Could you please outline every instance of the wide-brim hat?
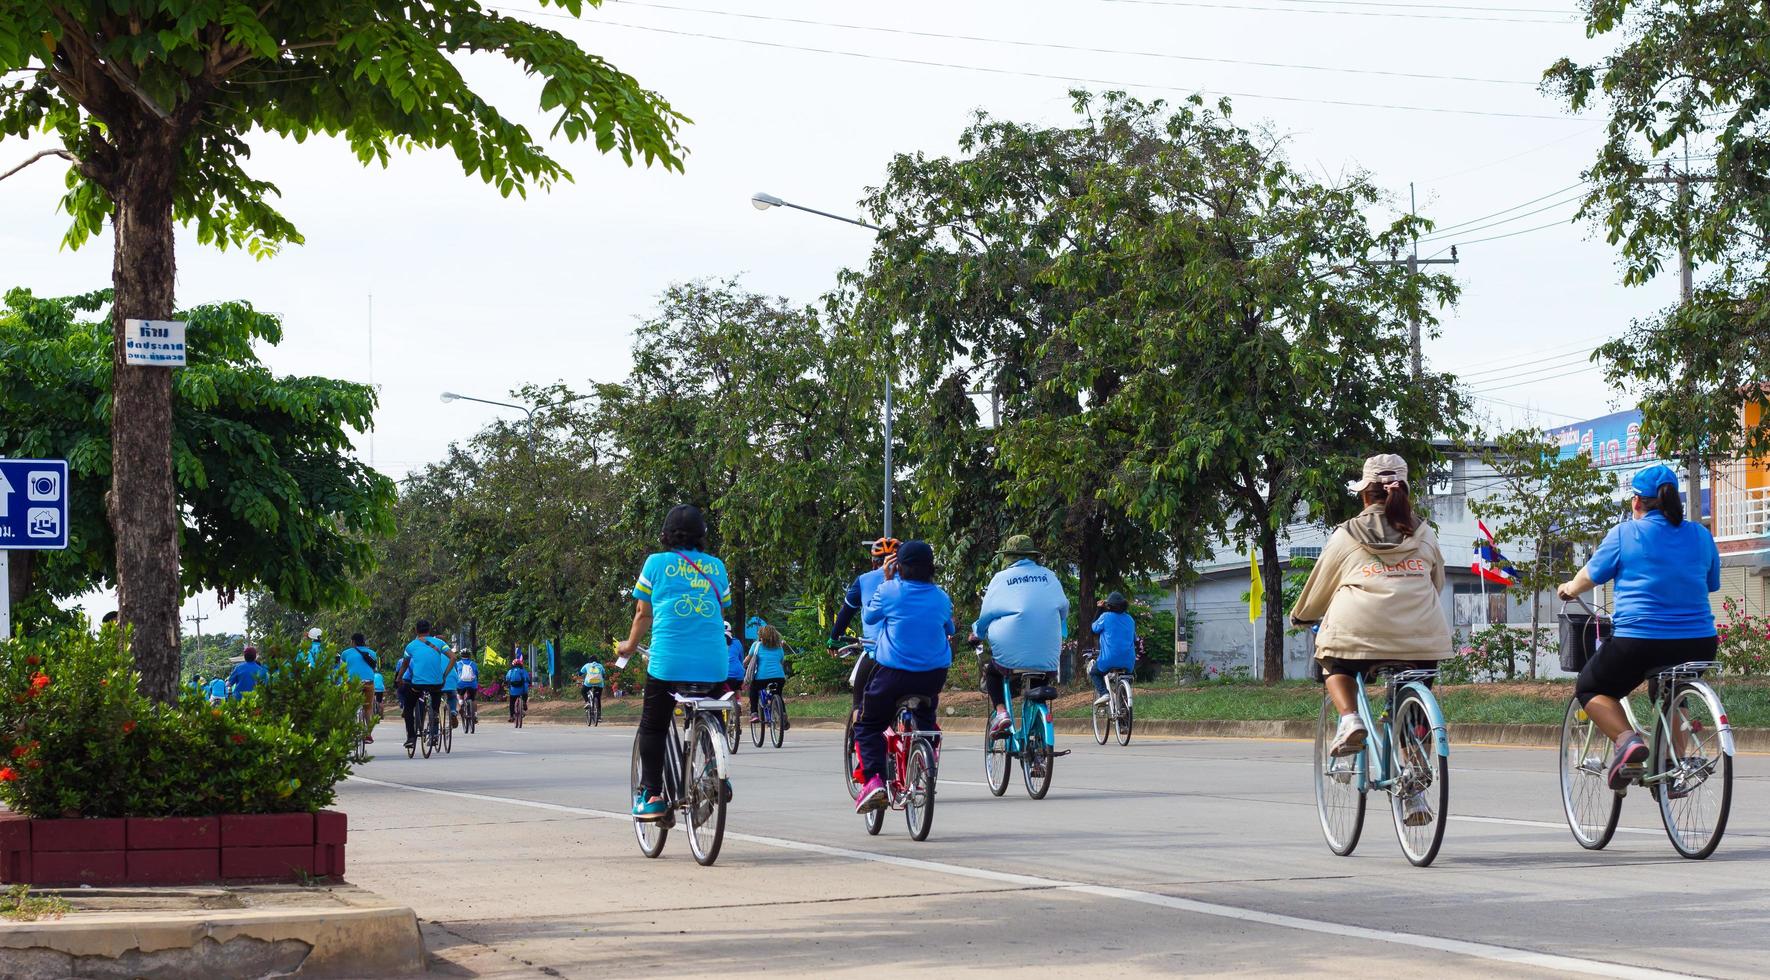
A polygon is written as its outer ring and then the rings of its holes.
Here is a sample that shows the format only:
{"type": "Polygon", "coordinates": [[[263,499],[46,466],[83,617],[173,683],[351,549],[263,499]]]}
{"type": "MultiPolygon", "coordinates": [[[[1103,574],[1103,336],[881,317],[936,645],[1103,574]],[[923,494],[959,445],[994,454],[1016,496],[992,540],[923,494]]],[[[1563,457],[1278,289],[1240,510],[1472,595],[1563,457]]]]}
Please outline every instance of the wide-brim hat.
{"type": "Polygon", "coordinates": [[[1408,481],[1408,468],[1406,462],[1397,454],[1380,454],[1367,458],[1364,462],[1361,478],[1348,483],[1347,488],[1349,493],[1358,494],[1369,486],[1408,481]]]}
{"type": "Polygon", "coordinates": [[[1028,535],[1011,535],[1004,541],[1003,546],[994,554],[1001,556],[1041,557],[1042,553],[1035,546],[1033,541],[1028,535]]]}

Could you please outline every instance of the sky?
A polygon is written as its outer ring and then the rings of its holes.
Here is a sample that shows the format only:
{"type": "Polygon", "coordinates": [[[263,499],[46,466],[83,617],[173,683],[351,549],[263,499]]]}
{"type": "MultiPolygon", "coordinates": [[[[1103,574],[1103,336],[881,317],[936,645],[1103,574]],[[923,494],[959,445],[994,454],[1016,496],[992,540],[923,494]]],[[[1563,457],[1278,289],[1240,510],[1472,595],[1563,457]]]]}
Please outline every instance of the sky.
{"type": "MultiPolygon", "coordinates": [[[[1623,289],[1615,251],[1586,225],[1571,223],[1579,182],[1602,136],[1602,116],[1574,117],[1535,83],[1561,55],[1593,61],[1610,42],[1587,40],[1572,3],[1553,0],[955,0],[868,5],[788,1],[610,0],[577,21],[528,0],[493,5],[564,33],[657,91],[687,116],[685,173],[626,166],[586,145],[547,144],[576,179],[525,199],[503,199],[444,153],[419,153],[366,169],[337,141],[253,137],[249,171],[281,188],[280,207],[307,239],[267,261],[204,247],[179,235],[179,305],[240,298],[284,317],[285,342],[261,353],[275,371],[372,381],[381,392],[376,431],[358,440],[361,459],[398,479],[507,410],[438,398],[445,389],[500,401],[524,383],[616,381],[626,373],[632,331],[671,282],[740,275],[747,288],[812,303],[843,268],[864,265],[872,239],[866,230],[786,209],[757,212],[748,200],[758,190],[822,210],[848,214],[897,153],[951,154],[976,109],[1023,122],[1068,125],[1071,88],[1123,89],[1144,98],[1232,95],[1238,121],[1284,134],[1291,161],[1326,181],[1363,171],[1393,195],[1382,221],[1408,209],[1410,184],[1421,212],[1446,229],[1421,244],[1420,255],[1444,258],[1457,243],[1462,297],[1424,349],[1430,366],[1462,375],[1499,423],[1562,424],[1628,406],[1584,360],[1591,347],[1676,299],[1675,281],[1623,289]]],[[[0,184],[0,284],[52,295],[90,290],[109,282],[110,237],[71,252],[61,247],[63,167],[47,159],[0,184]]],[[[535,110],[540,85],[493,57],[473,57],[461,66],[481,94],[541,135],[549,125],[535,110]]],[[[242,629],[244,610],[204,597],[204,631],[242,629]]],[[[49,143],[0,142],[0,172],[49,143]]],[[[102,594],[84,603],[95,615],[115,606],[102,594]]]]}

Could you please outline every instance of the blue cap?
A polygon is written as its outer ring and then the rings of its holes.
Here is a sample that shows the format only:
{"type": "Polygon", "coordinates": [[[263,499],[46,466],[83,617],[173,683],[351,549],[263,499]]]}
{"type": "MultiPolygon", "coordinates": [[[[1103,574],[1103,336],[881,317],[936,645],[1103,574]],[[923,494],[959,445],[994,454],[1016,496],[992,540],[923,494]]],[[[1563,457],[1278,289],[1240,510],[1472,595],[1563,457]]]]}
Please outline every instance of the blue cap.
{"type": "Polygon", "coordinates": [[[1667,466],[1659,464],[1644,469],[1635,474],[1631,482],[1632,488],[1639,497],[1657,497],[1660,487],[1669,484],[1676,487],[1679,481],[1677,473],[1667,466]]]}
{"type": "Polygon", "coordinates": [[[933,574],[934,556],[931,546],[923,540],[909,540],[902,543],[897,551],[896,560],[899,567],[917,575],[925,576],[933,574]]]}

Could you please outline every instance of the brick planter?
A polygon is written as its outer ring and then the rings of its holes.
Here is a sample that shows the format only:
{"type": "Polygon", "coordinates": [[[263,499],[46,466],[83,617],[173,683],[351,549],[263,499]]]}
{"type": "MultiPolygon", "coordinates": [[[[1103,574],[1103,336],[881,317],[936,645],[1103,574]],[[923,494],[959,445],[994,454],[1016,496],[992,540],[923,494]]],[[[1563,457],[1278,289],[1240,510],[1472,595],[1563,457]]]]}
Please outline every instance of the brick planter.
{"type": "Polygon", "coordinates": [[[347,828],[346,814],[323,810],[317,814],[263,814],[198,817],[86,819],[32,819],[0,812],[0,884],[25,883],[41,886],[114,885],[122,884],[181,885],[261,880],[289,880],[307,877],[343,877],[347,828]]]}

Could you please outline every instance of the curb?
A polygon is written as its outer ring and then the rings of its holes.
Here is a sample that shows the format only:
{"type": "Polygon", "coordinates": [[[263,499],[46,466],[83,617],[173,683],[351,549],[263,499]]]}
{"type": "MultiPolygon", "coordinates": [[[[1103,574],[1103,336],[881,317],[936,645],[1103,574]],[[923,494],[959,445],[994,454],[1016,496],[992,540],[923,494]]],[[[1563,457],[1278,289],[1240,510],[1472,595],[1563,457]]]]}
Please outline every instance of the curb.
{"type": "Polygon", "coordinates": [[[76,912],[65,919],[0,925],[0,956],[8,980],[44,980],[74,976],[167,978],[292,976],[326,978],[423,974],[425,967],[424,946],[412,908],[380,906],[356,908],[248,909],[141,912],[76,912]]]}

